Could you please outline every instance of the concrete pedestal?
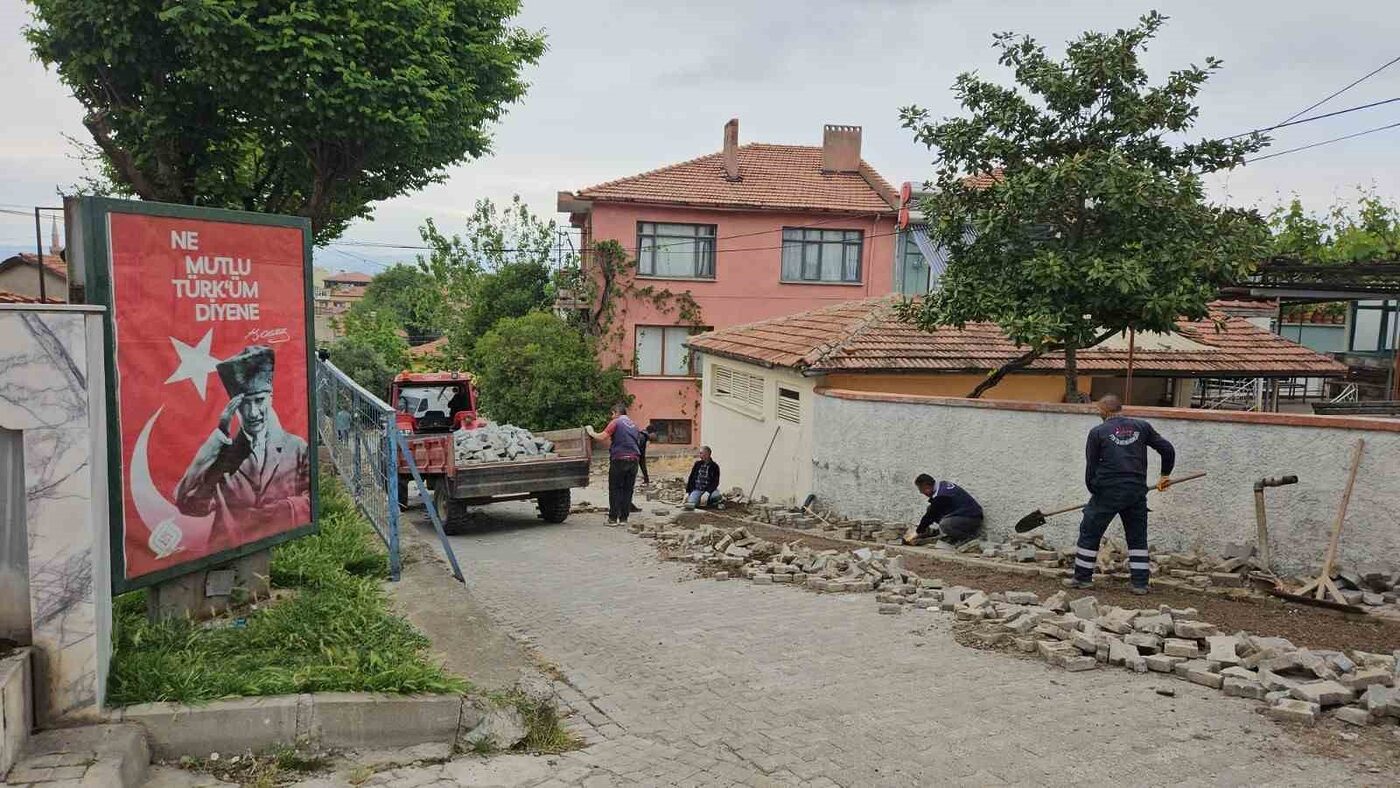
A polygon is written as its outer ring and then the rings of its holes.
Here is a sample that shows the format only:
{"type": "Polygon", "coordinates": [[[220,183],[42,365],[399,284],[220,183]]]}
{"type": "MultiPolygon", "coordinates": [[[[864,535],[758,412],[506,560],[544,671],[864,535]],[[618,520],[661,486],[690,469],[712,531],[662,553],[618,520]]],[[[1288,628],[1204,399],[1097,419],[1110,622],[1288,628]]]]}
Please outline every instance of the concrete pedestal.
{"type": "Polygon", "coordinates": [[[156,585],[148,589],[147,614],[151,621],[188,617],[202,619],[224,612],[233,605],[254,599],[262,599],[270,595],[270,551],[263,550],[210,569],[197,571],[156,585]]]}

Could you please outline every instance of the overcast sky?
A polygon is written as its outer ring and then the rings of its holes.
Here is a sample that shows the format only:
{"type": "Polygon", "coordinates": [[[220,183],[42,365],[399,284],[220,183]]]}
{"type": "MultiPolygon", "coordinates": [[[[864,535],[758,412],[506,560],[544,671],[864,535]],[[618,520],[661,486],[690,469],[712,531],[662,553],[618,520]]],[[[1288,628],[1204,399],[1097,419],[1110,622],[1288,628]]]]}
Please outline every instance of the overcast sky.
{"type": "MultiPolygon", "coordinates": [[[[1400,54],[1400,5],[1392,0],[1309,2],[1301,0],[1222,0],[1145,3],[1104,0],[844,0],[711,0],[701,3],[642,0],[526,0],[519,25],[547,32],[550,50],[527,75],[532,87],[495,130],[494,154],[453,168],[446,183],[378,205],[374,220],[353,225],[344,239],[401,244],[418,244],[417,228],[427,216],[451,230],[482,196],[504,201],[517,192],[540,214],[555,217],[555,194],[717,151],[726,119],[739,117],[741,142],[819,144],[824,122],[864,126],[863,157],[892,182],[930,178],[932,156],[898,124],[898,107],[916,102],[938,115],[957,114],[950,87],[956,73],[970,69],[1001,78],[990,44],[992,33],[1008,30],[1031,34],[1054,48],[1084,29],[1116,30],[1153,7],[1172,17],[1148,54],[1154,76],[1214,54],[1226,64],[1201,95],[1200,133],[1222,136],[1276,123],[1400,54]]],[[[57,193],[82,176],[65,135],[84,136],[80,107],[53,75],[32,59],[19,31],[29,18],[23,0],[0,0],[0,104],[8,110],[0,138],[1,210],[58,204],[57,193]]],[[[1238,204],[1270,206],[1294,193],[1319,209],[1367,184],[1389,199],[1400,197],[1400,132],[1398,128],[1211,176],[1215,198],[1238,204]]],[[[1400,121],[1400,103],[1277,132],[1275,151],[1400,121]]],[[[1329,103],[1320,112],[1400,96],[1399,63],[1329,103]]],[[[316,255],[323,266],[368,270],[413,252],[335,246],[316,255]]],[[[0,211],[0,252],[33,247],[33,221],[0,211]]]]}

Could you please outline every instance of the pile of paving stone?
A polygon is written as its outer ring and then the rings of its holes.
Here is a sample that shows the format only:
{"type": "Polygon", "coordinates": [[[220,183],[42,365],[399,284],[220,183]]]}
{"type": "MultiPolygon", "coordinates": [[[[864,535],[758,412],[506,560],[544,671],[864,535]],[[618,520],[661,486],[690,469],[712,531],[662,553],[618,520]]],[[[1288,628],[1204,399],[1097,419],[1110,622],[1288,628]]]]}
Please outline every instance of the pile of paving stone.
{"type": "Polygon", "coordinates": [[[987,594],[972,589],[946,588],[930,593],[941,609],[951,611],[959,620],[977,622],[973,637],[990,646],[1009,645],[1071,671],[1096,669],[1102,665],[1117,666],[1139,673],[1158,672],[1218,690],[1227,695],[1265,701],[1270,717],[1312,725],[1325,710],[1340,720],[1358,726],[1400,718],[1400,648],[1391,654],[1313,650],[1297,647],[1284,638],[1253,636],[1245,632],[1227,634],[1201,619],[1194,608],[1129,609],[1099,604],[1092,595],[1069,600],[1063,591],[1040,601],[1035,595],[987,594]]]}
{"type": "Polygon", "coordinates": [[[883,551],[866,548],[845,552],[832,549],[814,550],[798,543],[781,544],[752,535],[743,527],[732,529],[705,524],[690,528],[638,524],[631,529],[643,537],[654,538],[677,559],[707,565],[716,570],[716,579],[745,578],[757,584],[795,584],[822,591],[834,591],[904,593],[906,587],[918,589],[919,577],[902,566],[902,556],[888,557],[883,551]]]}
{"type": "MultiPolygon", "coordinates": [[[[1242,588],[1256,581],[1273,586],[1274,576],[1265,571],[1252,543],[1228,543],[1218,556],[1199,551],[1189,552],[1151,551],[1151,570],[1154,577],[1165,577],[1198,588],[1242,588]]],[[[748,512],[752,520],[781,527],[818,531],[840,538],[886,544],[899,544],[910,525],[877,519],[851,520],[827,513],[759,501],[748,512]]],[[[1014,534],[1000,542],[974,540],[955,546],[940,542],[933,547],[1000,561],[1058,569],[1073,566],[1075,546],[1055,547],[1042,533],[1014,534]]],[[[1375,608],[1384,607],[1400,613],[1400,572],[1387,572],[1383,566],[1372,564],[1353,569],[1340,566],[1332,577],[1350,604],[1375,608]]],[[[1121,538],[1105,539],[1098,556],[1098,570],[1109,577],[1129,577],[1127,547],[1121,538]]],[[[1301,587],[1308,577],[1282,578],[1286,587],[1301,587]]]]}
{"type": "Polygon", "coordinates": [[[459,465],[514,461],[519,459],[556,457],[554,442],[536,436],[522,428],[507,424],[488,424],[479,428],[454,432],[455,463],[459,465]]]}
{"type": "Polygon", "coordinates": [[[1325,711],[1352,726],[1400,721],[1400,648],[1391,654],[1301,649],[1283,638],[1223,633],[1190,608],[1129,609],[1099,604],[1092,595],[1070,599],[1064,591],[1043,599],[1033,592],[990,592],[947,584],[936,578],[923,578],[903,566],[902,557],[871,546],[852,550],[814,549],[798,543],[782,544],[755,536],[743,528],[655,523],[632,525],[631,531],[656,540],[669,558],[702,565],[714,580],[746,579],[757,585],[794,585],[821,592],[873,592],[879,614],[895,615],[911,610],[950,612],[969,629],[968,637],[986,646],[1015,648],[1073,672],[1114,666],[1140,673],[1157,672],[1222,691],[1224,695],[1256,699],[1267,703],[1269,716],[1313,725],[1325,711]]]}

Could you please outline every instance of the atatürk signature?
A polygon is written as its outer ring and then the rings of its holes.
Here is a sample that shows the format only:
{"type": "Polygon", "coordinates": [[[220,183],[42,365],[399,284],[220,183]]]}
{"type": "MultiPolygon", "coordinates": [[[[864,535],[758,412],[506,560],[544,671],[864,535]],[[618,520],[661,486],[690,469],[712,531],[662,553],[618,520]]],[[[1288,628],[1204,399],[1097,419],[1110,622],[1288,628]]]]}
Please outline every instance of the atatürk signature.
{"type": "Polygon", "coordinates": [[[264,329],[256,328],[248,331],[246,335],[246,340],[250,343],[271,345],[290,341],[290,336],[287,328],[280,328],[264,329]]]}

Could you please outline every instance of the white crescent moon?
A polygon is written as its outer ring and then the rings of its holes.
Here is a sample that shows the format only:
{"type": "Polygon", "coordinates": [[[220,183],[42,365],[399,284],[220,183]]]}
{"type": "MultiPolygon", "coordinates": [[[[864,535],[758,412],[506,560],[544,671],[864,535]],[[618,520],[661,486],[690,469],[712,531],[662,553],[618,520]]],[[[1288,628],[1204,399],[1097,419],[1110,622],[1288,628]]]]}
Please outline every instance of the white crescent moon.
{"type": "Polygon", "coordinates": [[[188,546],[182,543],[191,533],[207,535],[212,526],[214,515],[195,517],[184,515],[158,491],[151,478],[148,459],[148,445],[151,432],[164,407],[163,404],[148,420],[138,437],[133,450],[130,479],[134,504],[138,514],[152,532],[151,549],[159,559],[188,546]]]}

